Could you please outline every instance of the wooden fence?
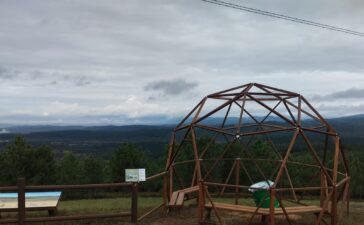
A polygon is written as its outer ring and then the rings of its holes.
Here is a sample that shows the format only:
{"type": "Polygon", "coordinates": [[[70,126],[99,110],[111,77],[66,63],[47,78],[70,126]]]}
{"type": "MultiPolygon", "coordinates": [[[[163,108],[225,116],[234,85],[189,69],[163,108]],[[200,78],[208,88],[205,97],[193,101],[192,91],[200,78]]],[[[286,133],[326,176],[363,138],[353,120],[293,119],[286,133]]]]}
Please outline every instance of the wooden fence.
{"type": "MultiPolygon", "coordinates": [[[[29,223],[40,222],[54,222],[76,220],[81,220],[104,219],[113,218],[130,217],[131,222],[134,223],[138,222],[138,183],[118,183],[96,184],[63,185],[25,185],[25,179],[19,178],[16,186],[0,187],[0,192],[17,192],[18,196],[18,206],[17,210],[18,216],[17,218],[4,219],[0,219],[0,224],[16,223],[20,225],[24,225],[29,223]],[[29,217],[26,216],[25,198],[25,191],[44,191],[57,190],[61,191],[65,190],[86,189],[114,189],[120,187],[130,187],[131,199],[131,206],[129,212],[109,213],[106,214],[104,213],[80,215],[58,216],[29,217]]],[[[164,175],[166,173],[164,172],[147,178],[147,181],[164,175]]],[[[145,217],[145,214],[140,219],[145,217]]]]}

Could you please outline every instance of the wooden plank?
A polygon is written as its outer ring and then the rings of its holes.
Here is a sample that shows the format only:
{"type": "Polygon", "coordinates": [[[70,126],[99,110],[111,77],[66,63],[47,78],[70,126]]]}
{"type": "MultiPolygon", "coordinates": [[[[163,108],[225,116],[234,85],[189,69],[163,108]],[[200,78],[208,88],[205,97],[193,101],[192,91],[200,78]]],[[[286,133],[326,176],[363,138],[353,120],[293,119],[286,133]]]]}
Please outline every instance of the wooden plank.
{"type": "MultiPolygon", "coordinates": [[[[233,211],[250,213],[254,213],[256,211],[256,207],[252,206],[237,205],[222,203],[214,203],[215,207],[219,209],[233,211]]],[[[318,206],[294,206],[290,207],[285,207],[287,214],[302,213],[310,213],[319,212],[323,209],[322,208],[318,206]]],[[[257,214],[262,215],[269,215],[269,208],[262,208],[258,209],[257,214]]],[[[284,214],[283,210],[280,208],[275,208],[275,215],[280,215],[284,214]]],[[[205,208],[212,208],[212,204],[207,204],[206,203],[205,208]]]]}
{"type": "MultiPolygon", "coordinates": [[[[303,208],[298,209],[300,208],[290,207],[286,207],[286,210],[288,214],[291,213],[291,214],[294,213],[304,213],[315,212],[319,212],[323,209],[321,207],[315,206],[307,206],[303,208]]],[[[277,211],[279,211],[278,209],[277,211]]]]}
{"type": "Polygon", "coordinates": [[[177,198],[179,193],[177,192],[173,192],[169,203],[170,206],[174,206],[176,203],[177,198]]]}
{"type": "Polygon", "coordinates": [[[191,187],[184,189],[178,191],[178,192],[183,193],[188,193],[195,192],[199,190],[199,186],[195,186],[191,187]]]}
{"type": "Polygon", "coordinates": [[[182,206],[184,201],[184,193],[183,192],[179,192],[176,202],[176,204],[174,205],[178,206],[182,206]]]}
{"type": "Polygon", "coordinates": [[[199,186],[193,186],[188,188],[179,190],[172,193],[171,198],[169,204],[169,206],[183,206],[184,200],[184,198],[185,194],[193,192],[197,192],[199,190],[199,186]]]}
{"type": "MultiPolygon", "coordinates": [[[[238,211],[243,212],[254,213],[256,209],[256,207],[247,206],[239,205],[235,205],[223,203],[214,203],[216,208],[217,208],[225,210],[238,211]]],[[[210,204],[206,204],[205,207],[208,208],[212,208],[212,205],[210,204]]],[[[269,211],[267,210],[261,209],[260,212],[266,211],[269,215],[269,211]]]]}

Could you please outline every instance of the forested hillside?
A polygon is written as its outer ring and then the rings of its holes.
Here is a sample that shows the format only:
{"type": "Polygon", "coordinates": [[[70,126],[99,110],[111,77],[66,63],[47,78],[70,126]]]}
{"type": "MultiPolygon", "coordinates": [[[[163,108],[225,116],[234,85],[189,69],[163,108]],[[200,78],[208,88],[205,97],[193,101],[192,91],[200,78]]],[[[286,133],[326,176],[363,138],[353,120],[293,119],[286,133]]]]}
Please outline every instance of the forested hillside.
{"type": "MultiPolygon", "coordinates": [[[[170,138],[174,125],[147,126],[145,125],[136,125],[132,126],[102,126],[92,127],[70,126],[63,127],[61,126],[43,126],[17,127],[3,128],[9,131],[9,133],[0,134],[0,150],[4,148],[6,144],[20,134],[25,137],[28,142],[35,146],[47,145],[55,150],[56,157],[61,156],[63,151],[70,151],[76,154],[94,154],[106,159],[110,157],[111,152],[121,143],[129,142],[134,143],[146,151],[148,155],[154,158],[161,157],[164,153],[165,147],[170,138]]],[[[353,146],[359,150],[364,146],[364,115],[338,118],[328,120],[331,125],[337,130],[341,137],[345,147],[351,148],[353,146]]],[[[211,118],[208,122],[212,124],[220,120],[217,118],[211,118]]],[[[282,142],[287,141],[285,135],[280,138],[282,142]]]]}
{"type": "MultiPolygon", "coordinates": [[[[14,139],[14,137],[20,134],[25,137],[28,142],[35,146],[47,145],[48,146],[55,150],[56,157],[61,156],[63,151],[70,151],[76,154],[93,154],[103,158],[109,158],[113,150],[121,143],[129,142],[134,143],[139,146],[154,158],[163,155],[165,147],[169,139],[173,126],[101,126],[99,127],[64,127],[63,131],[60,127],[48,127],[51,131],[34,132],[30,132],[28,128],[24,130],[28,131],[25,133],[19,132],[20,126],[15,129],[16,133],[12,133],[0,134],[0,149],[5,147],[8,142],[14,139]]],[[[45,127],[32,127],[36,130],[44,130],[45,127]]]]}
{"type": "MultiPolygon", "coordinates": [[[[170,136],[174,126],[170,125],[158,126],[150,126],[141,125],[137,126],[114,126],[82,127],[78,126],[64,127],[44,126],[1,128],[0,139],[0,158],[1,168],[0,184],[14,184],[17,177],[25,176],[30,183],[38,184],[53,183],[93,183],[117,181],[123,181],[123,169],[129,167],[147,167],[149,175],[163,170],[165,153],[170,136]]],[[[364,116],[355,116],[332,119],[328,122],[333,125],[342,138],[345,150],[349,156],[352,178],[351,185],[353,197],[364,197],[364,181],[361,175],[364,171],[364,116]]],[[[289,139],[283,134],[274,134],[278,144],[285,144],[289,139]]],[[[148,186],[147,190],[153,191],[161,189],[159,184],[148,186]]],[[[223,144],[216,140],[215,147],[220,149],[223,144]]],[[[210,119],[209,123],[214,123],[214,119],[210,119]]],[[[191,171],[183,171],[188,173],[191,171]]]]}

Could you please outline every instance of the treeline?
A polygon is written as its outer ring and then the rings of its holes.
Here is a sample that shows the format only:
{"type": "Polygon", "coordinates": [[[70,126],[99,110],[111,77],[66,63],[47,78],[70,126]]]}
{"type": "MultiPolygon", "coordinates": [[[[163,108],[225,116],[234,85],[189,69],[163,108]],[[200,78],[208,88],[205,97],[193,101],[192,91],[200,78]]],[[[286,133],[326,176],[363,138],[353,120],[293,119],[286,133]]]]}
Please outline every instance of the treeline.
{"type": "MultiPolygon", "coordinates": [[[[127,143],[121,144],[112,154],[110,160],[104,160],[95,156],[89,155],[76,155],[69,151],[65,151],[61,158],[56,158],[52,149],[46,146],[34,147],[27,143],[23,137],[18,136],[0,152],[0,185],[4,186],[9,185],[15,185],[19,176],[26,179],[27,184],[39,185],[52,184],[81,184],[100,183],[121,182],[125,182],[125,168],[146,168],[148,175],[155,174],[161,170],[162,160],[151,160],[142,149],[133,144],[127,143]]],[[[148,186],[144,185],[140,186],[142,191],[159,191],[162,186],[157,182],[149,182],[148,186]]]]}
{"type": "MultiPolygon", "coordinates": [[[[125,168],[146,168],[147,176],[163,171],[165,164],[165,156],[159,158],[152,158],[146,154],[145,150],[134,144],[124,143],[112,152],[110,159],[106,160],[92,155],[75,155],[74,153],[65,151],[60,157],[55,157],[53,150],[46,146],[34,147],[27,143],[25,139],[19,135],[0,152],[0,186],[15,185],[19,177],[24,177],[28,184],[40,185],[49,184],[81,184],[98,183],[125,182],[125,168]]],[[[351,180],[350,185],[352,197],[362,199],[364,195],[364,155],[357,149],[349,149],[348,154],[351,180]]],[[[244,156],[259,159],[278,159],[277,156],[267,143],[262,141],[258,141],[251,146],[249,151],[241,151],[244,147],[239,143],[231,144],[231,149],[224,157],[234,159],[244,154],[250,154],[244,156]]],[[[250,173],[254,182],[264,179],[261,175],[261,171],[257,170],[256,163],[262,170],[267,172],[266,177],[273,178],[277,167],[277,163],[266,161],[255,161],[249,160],[243,162],[246,168],[250,173]]],[[[289,164],[289,171],[294,180],[295,186],[308,185],[312,182],[320,182],[315,178],[319,171],[311,168],[304,168],[289,164]]],[[[200,148],[209,145],[209,149],[204,158],[217,158],[224,150],[225,144],[212,142],[210,138],[200,138],[197,143],[200,148]]],[[[234,161],[221,161],[216,169],[212,171],[212,178],[219,182],[224,181],[230,172],[234,161]]],[[[192,179],[194,164],[176,165],[180,179],[174,182],[190,183],[192,179]]],[[[141,191],[154,192],[162,191],[162,178],[156,181],[143,183],[139,186],[141,191]]],[[[312,164],[312,156],[306,151],[298,151],[290,156],[290,160],[300,162],[312,164]]],[[[186,144],[181,150],[177,157],[179,161],[186,161],[193,160],[192,146],[186,144]]],[[[205,160],[201,161],[204,171],[211,167],[214,161],[205,160]]],[[[240,179],[243,183],[246,179],[248,185],[251,181],[242,171],[240,179]]],[[[328,159],[329,168],[332,162],[328,159]]],[[[289,182],[282,178],[283,182],[289,182]]]]}

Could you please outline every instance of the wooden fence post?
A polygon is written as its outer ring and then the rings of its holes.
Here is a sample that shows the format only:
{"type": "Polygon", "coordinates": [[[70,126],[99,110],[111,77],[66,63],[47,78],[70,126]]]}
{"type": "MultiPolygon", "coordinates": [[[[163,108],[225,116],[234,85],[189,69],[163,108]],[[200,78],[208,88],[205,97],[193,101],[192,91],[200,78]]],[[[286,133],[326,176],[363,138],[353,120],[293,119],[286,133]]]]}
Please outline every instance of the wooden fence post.
{"type": "Polygon", "coordinates": [[[25,179],[23,178],[19,178],[17,182],[18,190],[18,224],[21,225],[25,225],[25,179]]]}
{"type": "Polygon", "coordinates": [[[132,186],[131,201],[131,222],[133,223],[137,223],[138,219],[138,183],[132,183],[131,188],[132,186]]]}

